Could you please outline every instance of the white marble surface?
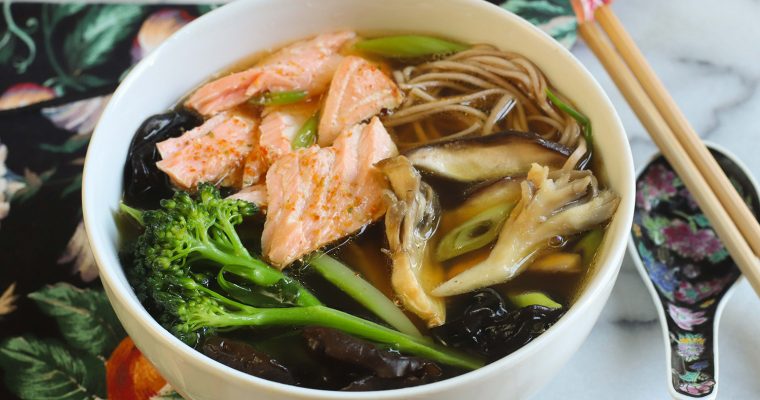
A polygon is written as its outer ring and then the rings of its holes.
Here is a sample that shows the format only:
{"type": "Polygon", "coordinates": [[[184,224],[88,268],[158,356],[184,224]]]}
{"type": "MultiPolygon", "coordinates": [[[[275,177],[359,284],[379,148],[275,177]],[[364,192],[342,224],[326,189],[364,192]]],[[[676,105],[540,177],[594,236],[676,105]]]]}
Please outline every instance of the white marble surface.
{"type": "MultiPolygon", "coordinates": [[[[701,136],[730,150],[744,162],[756,177],[760,178],[760,2],[756,0],[619,0],[613,8],[701,136]]],[[[663,341],[655,308],[631,260],[627,256],[609,302],[587,341],[551,384],[541,391],[534,399],[668,399],[663,341]]],[[[720,365],[719,399],[760,399],[760,334],[760,301],[746,282],[742,282],[727,305],[719,331],[720,365]]],[[[657,149],[591,52],[581,43],[573,51],[601,83],[615,105],[626,127],[637,168],[641,167],[657,149]]]]}

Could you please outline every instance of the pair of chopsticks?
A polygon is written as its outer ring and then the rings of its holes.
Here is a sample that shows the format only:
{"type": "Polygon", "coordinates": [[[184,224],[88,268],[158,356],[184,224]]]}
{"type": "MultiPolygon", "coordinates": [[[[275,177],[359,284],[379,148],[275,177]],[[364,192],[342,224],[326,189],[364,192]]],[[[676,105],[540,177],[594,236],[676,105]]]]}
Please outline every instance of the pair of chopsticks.
{"type": "Polygon", "coordinates": [[[581,21],[578,32],[600,61],[654,141],[691,193],[734,260],[755,291],[760,297],[760,226],[754,216],[700,138],[691,126],[608,4],[603,4],[593,11],[593,17],[581,21]]]}

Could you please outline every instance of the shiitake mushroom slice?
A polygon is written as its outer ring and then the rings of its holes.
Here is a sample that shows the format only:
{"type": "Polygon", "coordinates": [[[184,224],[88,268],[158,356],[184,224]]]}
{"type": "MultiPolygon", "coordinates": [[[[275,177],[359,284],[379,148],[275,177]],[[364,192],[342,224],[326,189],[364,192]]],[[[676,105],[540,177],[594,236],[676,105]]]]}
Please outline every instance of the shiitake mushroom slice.
{"type": "Polygon", "coordinates": [[[484,136],[470,137],[438,142],[412,149],[405,154],[415,167],[430,174],[462,182],[477,182],[525,174],[534,162],[547,167],[552,170],[561,168],[571,153],[570,149],[557,143],[545,139],[534,133],[511,131],[506,131],[484,136]]]}

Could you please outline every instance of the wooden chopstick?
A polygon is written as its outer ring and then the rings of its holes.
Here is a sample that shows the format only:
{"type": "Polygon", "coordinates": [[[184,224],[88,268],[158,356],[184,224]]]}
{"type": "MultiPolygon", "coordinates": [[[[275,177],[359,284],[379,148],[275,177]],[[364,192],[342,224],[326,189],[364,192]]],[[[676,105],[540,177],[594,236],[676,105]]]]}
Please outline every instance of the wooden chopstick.
{"type": "Polygon", "coordinates": [[[725,246],[755,291],[760,297],[760,262],[741,233],[708,184],[655,105],[624,61],[613,47],[595,22],[587,22],[580,25],[579,33],[603,65],[663,154],[683,181],[710,222],[725,246]]]}
{"type": "Polygon", "coordinates": [[[653,102],[679,141],[695,164],[751,247],[756,255],[760,257],[760,225],[746,204],[686,118],[644,57],[640,50],[609,6],[603,6],[596,10],[596,19],[639,82],[648,96],[653,102]]]}

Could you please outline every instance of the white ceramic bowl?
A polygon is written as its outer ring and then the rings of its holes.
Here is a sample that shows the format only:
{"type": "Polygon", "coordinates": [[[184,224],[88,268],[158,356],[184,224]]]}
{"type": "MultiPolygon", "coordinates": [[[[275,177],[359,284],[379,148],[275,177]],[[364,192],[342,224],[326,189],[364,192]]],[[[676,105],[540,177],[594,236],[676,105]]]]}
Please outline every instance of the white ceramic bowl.
{"type": "Polygon", "coordinates": [[[630,151],[622,125],[609,100],[595,80],[573,56],[556,42],[524,20],[481,0],[361,0],[259,0],[234,2],[202,17],[185,27],[134,68],[115,93],[101,118],[90,144],[84,171],[83,189],[84,221],[107,295],[126,330],[140,349],[176,389],[189,399],[434,399],[438,400],[513,399],[528,397],[549,381],[587,337],[610,293],[622,260],[632,217],[634,193],[634,171],[630,151]],[[130,288],[117,255],[119,237],[114,218],[122,192],[122,171],[131,137],[144,118],[168,109],[183,95],[216,72],[253,53],[322,32],[338,30],[344,28],[373,32],[383,31],[429,33],[456,39],[468,43],[488,43],[523,54],[536,63],[560,91],[570,97],[592,119],[595,135],[595,156],[603,158],[602,179],[623,198],[599,251],[597,268],[589,278],[582,294],[564,317],[543,335],[513,354],[483,368],[449,380],[413,388],[379,392],[349,393],[313,390],[279,384],[247,375],[215,362],[185,345],[162,328],[143,308],[130,288]]]}

